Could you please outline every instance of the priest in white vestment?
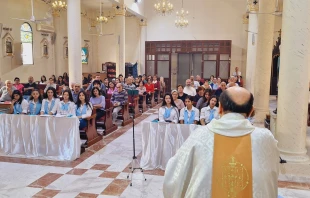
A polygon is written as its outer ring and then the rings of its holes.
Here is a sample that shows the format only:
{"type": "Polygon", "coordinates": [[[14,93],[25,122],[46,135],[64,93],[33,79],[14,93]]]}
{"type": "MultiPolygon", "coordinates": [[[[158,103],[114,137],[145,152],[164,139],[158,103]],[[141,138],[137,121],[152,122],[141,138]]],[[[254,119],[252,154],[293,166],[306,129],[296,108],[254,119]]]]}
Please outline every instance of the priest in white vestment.
{"type": "Polygon", "coordinates": [[[220,120],[213,119],[208,125],[201,127],[194,131],[177,152],[175,156],[169,160],[166,170],[163,189],[165,198],[247,198],[278,198],[278,192],[279,154],[276,141],[270,131],[264,128],[254,127],[247,119],[253,112],[253,95],[244,88],[237,87],[233,87],[228,89],[221,94],[220,101],[219,112],[221,116],[220,120]]]}

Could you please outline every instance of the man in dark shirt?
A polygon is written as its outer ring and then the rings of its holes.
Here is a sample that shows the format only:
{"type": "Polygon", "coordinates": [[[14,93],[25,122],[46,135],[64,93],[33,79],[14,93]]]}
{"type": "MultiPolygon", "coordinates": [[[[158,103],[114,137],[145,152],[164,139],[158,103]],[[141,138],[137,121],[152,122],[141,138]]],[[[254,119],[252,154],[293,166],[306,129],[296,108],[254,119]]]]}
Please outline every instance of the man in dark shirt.
{"type": "Polygon", "coordinates": [[[178,94],[178,99],[180,99],[184,102],[182,103],[185,103],[185,99],[187,95],[187,94],[183,92],[183,87],[184,89],[183,85],[179,85],[177,86],[178,94]]]}
{"type": "Polygon", "coordinates": [[[24,99],[28,100],[30,98],[31,92],[35,89],[37,89],[37,85],[34,81],[33,77],[31,76],[29,76],[28,81],[28,83],[24,85],[24,99]]]}
{"type": "Polygon", "coordinates": [[[220,97],[221,93],[226,90],[226,83],[225,82],[221,82],[220,87],[220,88],[215,91],[215,95],[218,97],[220,97]]]}

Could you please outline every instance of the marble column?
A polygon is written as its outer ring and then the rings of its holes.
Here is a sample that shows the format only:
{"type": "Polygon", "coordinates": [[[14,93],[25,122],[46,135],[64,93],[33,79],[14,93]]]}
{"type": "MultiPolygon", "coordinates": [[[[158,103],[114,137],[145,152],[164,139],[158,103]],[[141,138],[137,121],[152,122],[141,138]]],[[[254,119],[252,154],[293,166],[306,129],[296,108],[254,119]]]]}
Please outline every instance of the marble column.
{"type": "Polygon", "coordinates": [[[258,10],[258,6],[252,5],[251,5],[249,9],[250,13],[249,12],[248,27],[248,35],[247,54],[246,73],[246,78],[245,83],[246,87],[250,92],[254,94],[254,85],[256,62],[257,46],[257,42],[258,22],[258,16],[257,14],[258,10]]]}
{"type": "Polygon", "coordinates": [[[145,74],[145,44],[147,36],[147,23],[146,19],[141,19],[140,24],[141,29],[140,42],[140,63],[139,68],[140,68],[138,73],[142,75],[143,74],[145,74]]]}
{"type": "Polygon", "coordinates": [[[81,4],[80,0],[68,0],[67,3],[67,16],[68,38],[68,61],[69,73],[69,77],[70,85],[72,82],[77,83],[82,83],[82,72],[81,51],[81,39],[82,41],[81,32],[81,4]]]}
{"type": "MultiPolygon", "coordinates": [[[[254,81],[254,93],[255,101],[254,99],[255,117],[255,122],[263,122],[269,112],[270,81],[271,71],[272,56],[274,33],[274,26],[275,16],[271,14],[257,14],[258,24],[258,30],[257,35],[255,42],[257,43],[256,56],[256,64],[252,76],[255,76],[254,81]]],[[[273,13],[275,9],[275,0],[259,0],[259,13],[273,13]]]]}
{"type": "Polygon", "coordinates": [[[115,29],[117,46],[116,49],[116,75],[123,74],[124,77],[125,75],[125,19],[126,9],[125,5],[121,5],[116,7],[115,8],[115,15],[116,13],[115,22],[115,29]]]}
{"type": "Polygon", "coordinates": [[[284,0],[283,3],[282,28],[280,66],[279,81],[278,104],[276,130],[276,136],[279,142],[278,145],[281,155],[285,160],[293,162],[302,162],[310,160],[307,154],[306,145],[307,117],[308,108],[309,88],[308,72],[310,64],[309,65],[310,39],[310,0],[284,0]],[[291,80],[293,76],[294,81],[290,81],[291,80]]]}

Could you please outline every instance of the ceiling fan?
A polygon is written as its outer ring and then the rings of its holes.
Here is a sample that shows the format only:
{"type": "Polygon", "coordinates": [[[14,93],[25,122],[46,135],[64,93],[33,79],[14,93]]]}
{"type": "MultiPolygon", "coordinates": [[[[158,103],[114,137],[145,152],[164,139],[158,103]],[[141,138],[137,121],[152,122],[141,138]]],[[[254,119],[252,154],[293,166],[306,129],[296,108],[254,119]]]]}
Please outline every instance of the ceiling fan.
{"type": "Polygon", "coordinates": [[[14,18],[11,19],[26,21],[31,22],[38,23],[46,21],[51,21],[51,18],[45,18],[44,16],[44,19],[39,19],[37,20],[34,15],[34,11],[33,0],[31,0],[31,8],[32,14],[30,18],[30,19],[14,18]]]}

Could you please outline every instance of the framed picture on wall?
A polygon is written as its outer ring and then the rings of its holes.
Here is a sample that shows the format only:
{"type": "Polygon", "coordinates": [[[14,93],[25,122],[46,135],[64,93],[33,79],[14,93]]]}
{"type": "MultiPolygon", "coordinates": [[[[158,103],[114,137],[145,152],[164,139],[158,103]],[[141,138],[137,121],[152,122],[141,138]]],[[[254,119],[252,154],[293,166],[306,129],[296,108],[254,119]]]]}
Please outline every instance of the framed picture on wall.
{"type": "Polygon", "coordinates": [[[81,54],[81,58],[82,64],[88,64],[88,56],[89,54],[88,47],[82,47],[81,54]]]}

